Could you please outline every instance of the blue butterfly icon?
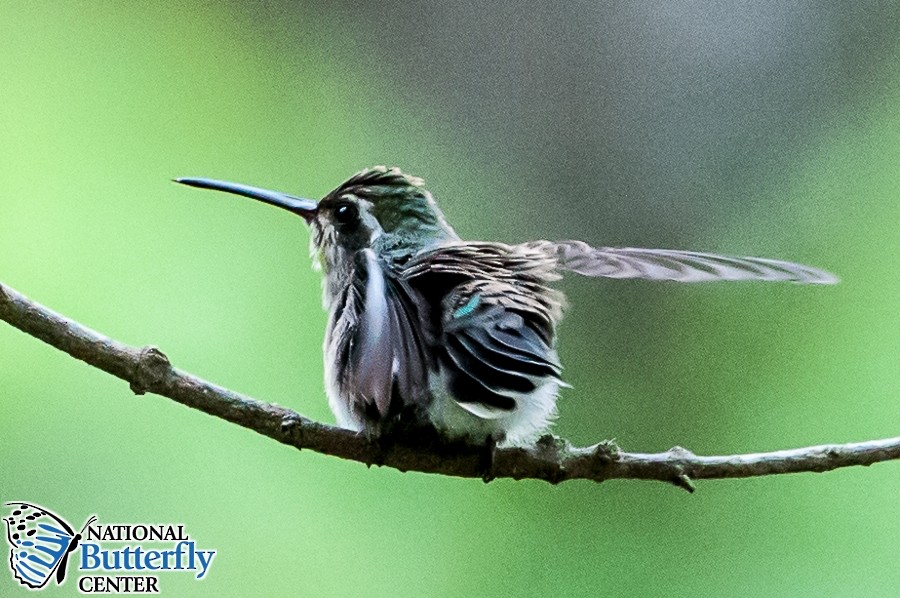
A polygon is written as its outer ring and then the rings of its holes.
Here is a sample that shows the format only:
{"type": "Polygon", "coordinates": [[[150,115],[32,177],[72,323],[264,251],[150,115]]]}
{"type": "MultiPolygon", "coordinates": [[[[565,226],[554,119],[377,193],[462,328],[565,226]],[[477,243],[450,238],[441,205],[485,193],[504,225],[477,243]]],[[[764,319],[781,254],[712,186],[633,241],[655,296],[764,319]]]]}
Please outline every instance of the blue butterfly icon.
{"type": "Polygon", "coordinates": [[[68,558],[69,554],[75,550],[86,527],[95,521],[97,517],[91,517],[78,533],[61,517],[40,506],[23,502],[10,502],[5,505],[12,508],[11,513],[3,518],[7,532],[7,540],[11,548],[9,560],[10,568],[19,583],[33,589],[43,588],[55,572],[57,584],[61,584],[65,578],[68,558]]]}

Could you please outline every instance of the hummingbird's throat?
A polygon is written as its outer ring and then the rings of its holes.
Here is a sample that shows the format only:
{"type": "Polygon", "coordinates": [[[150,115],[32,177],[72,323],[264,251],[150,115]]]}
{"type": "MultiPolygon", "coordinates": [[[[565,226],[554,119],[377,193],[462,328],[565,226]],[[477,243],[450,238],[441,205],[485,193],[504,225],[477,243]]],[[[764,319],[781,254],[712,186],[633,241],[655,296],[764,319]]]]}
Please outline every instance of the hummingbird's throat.
{"type": "Polygon", "coordinates": [[[355,263],[357,252],[351,252],[338,245],[328,244],[313,248],[313,268],[323,273],[323,305],[327,310],[334,304],[353,282],[356,268],[355,263]]]}

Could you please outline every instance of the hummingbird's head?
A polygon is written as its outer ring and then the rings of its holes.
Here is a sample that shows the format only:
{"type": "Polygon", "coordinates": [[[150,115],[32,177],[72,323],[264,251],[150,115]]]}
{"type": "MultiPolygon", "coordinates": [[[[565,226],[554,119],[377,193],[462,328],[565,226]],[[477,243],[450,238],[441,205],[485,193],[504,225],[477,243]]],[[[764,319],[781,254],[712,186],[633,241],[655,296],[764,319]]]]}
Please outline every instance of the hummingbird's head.
{"type": "Polygon", "coordinates": [[[370,247],[380,256],[396,256],[411,255],[442,241],[459,239],[447,223],[430,194],[424,187],[422,179],[402,173],[399,169],[376,166],[359,172],[340,185],[317,202],[279,192],[233,183],[208,179],[180,178],[175,181],[183,184],[241,195],[280,207],[303,217],[311,227],[311,246],[326,274],[337,274],[350,268],[359,251],[370,247]]]}
{"type": "Polygon", "coordinates": [[[390,252],[408,249],[414,252],[440,241],[457,238],[420,178],[402,173],[399,169],[376,166],[359,172],[337,187],[318,202],[315,216],[309,220],[312,227],[313,245],[323,251],[333,246],[352,252],[368,247],[390,252]]]}

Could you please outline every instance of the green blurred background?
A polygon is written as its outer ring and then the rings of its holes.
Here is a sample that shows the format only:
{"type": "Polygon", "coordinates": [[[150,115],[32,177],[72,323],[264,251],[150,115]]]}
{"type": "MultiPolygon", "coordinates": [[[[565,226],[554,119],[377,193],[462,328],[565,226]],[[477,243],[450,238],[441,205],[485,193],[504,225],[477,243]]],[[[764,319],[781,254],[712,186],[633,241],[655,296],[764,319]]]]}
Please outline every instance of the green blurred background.
{"type": "MultiPolygon", "coordinates": [[[[900,3],[890,2],[604,2],[404,3],[302,5],[294,2],[47,2],[0,4],[0,281],[124,343],[161,346],[177,366],[230,388],[330,422],[322,384],[321,345],[325,323],[318,276],[309,266],[307,232],[297,219],[250,201],[171,185],[173,176],[211,176],[318,197],[364,166],[387,163],[424,177],[452,223],[465,238],[509,240],[580,238],[596,244],[683,248],[792,259],[831,269],[843,277],[836,288],[735,284],[693,286],[579,279],[563,281],[573,305],[562,327],[560,351],[573,389],[564,391],[556,433],[583,444],[614,437],[626,450],[658,451],[679,443],[701,454],[759,451],[900,435],[900,3]]],[[[660,483],[621,481],[602,483],[480,482],[377,469],[293,449],[153,395],[134,397],[126,385],[2,324],[0,328],[0,498],[44,503],[77,525],[94,512],[105,522],[183,522],[201,546],[220,550],[205,581],[179,573],[160,576],[166,595],[439,596],[493,595],[632,596],[896,596],[900,590],[900,462],[817,474],[700,483],[694,496],[660,483]]],[[[0,595],[25,595],[7,573],[0,573],[0,595]]],[[[46,594],[73,595],[77,570],[64,587],[46,594]]]]}

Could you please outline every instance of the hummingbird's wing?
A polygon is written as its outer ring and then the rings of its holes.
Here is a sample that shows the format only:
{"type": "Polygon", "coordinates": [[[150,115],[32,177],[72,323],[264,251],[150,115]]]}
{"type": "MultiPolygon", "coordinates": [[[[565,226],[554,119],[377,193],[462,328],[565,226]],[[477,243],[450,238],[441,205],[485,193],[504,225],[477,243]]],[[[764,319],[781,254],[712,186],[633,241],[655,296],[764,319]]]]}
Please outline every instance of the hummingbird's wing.
{"type": "Polygon", "coordinates": [[[561,367],[556,353],[552,347],[552,338],[541,317],[523,305],[516,305],[515,295],[520,291],[512,285],[495,281],[473,281],[457,287],[444,303],[440,362],[446,374],[446,384],[453,399],[469,412],[483,419],[492,419],[506,416],[527,402],[530,396],[548,383],[560,384],[561,367]]]}
{"type": "Polygon", "coordinates": [[[597,277],[696,282],[727,280],[787,281],[805,284],[835,284],[839,279],[829,272],[809,266],[780,260],[752,257],[736,257],[697,252],[661,249],[593,247],[581,241],[567,241],[557,242],[539,241],[528,245],[542,248],[556,256],[560,268],[586,276],[597,277]]]}
{"type": "Polygon", "coordinates": [[[509,284],[506,301],[514,302],[517,309],[526,311],[551,330],[561,319],[564,300],[562,294],[548,285],[562,278],[557,271],[557,258],[554,252],[547,249],[548,242],[544,241],[533,244],[508,245],[502,243],[474,241],[460,241],[447,243],[418,254],[404,264],[398,275],[402,280],[417,281],[419,287],[425,286],[439,290],[438,302],[447,297],[450,291],[459,284],[468,281],[494,282],[500,284],[509,284]]]}
{"type": "MultiPolygon", "coordinates": [[[[555,272],[555,261],[543,251],[526,247],[483,242],[449,243],[416,256],[405,265],[402,275],[434,305],[439,305],[436,318],[439,322],[437,358],[449,395],[463,408],[481,419],[501,419],[527,407],[537,395],[555,396],[555,390],[560,384],[560,363],[553,347],[555,327],[561,315],[562,294],[546,285],[559,277],[555,272]]],[[[545,419],[551,409],[542,412],[545,419]]]]}
{"type": "Polygon", "coordinates": [[[427,379],[429,360],[423,328],[407,283],[396,278],[387,272],[371,250],[365,250],[359,264],[360,272],[338,301],[339,307],[333,314],[326,349],[335,368],[335,380],[341,396],[346,398],[350,412],[358,418],[374,413],[378,419],[395,415],[407,404],[423,401],[428,392],[427,379]]]}

